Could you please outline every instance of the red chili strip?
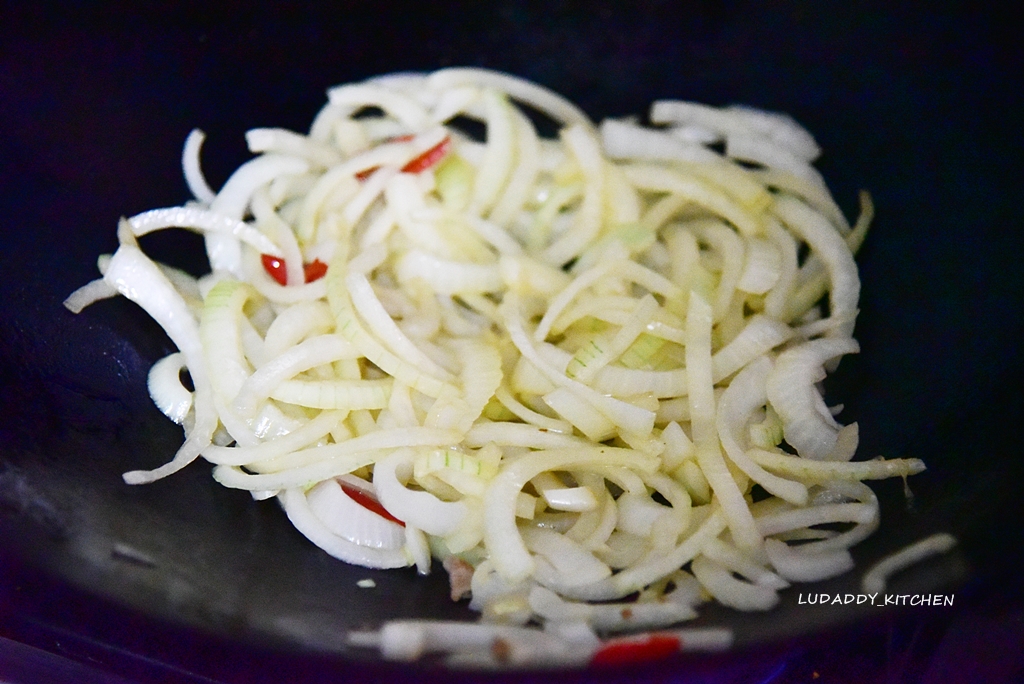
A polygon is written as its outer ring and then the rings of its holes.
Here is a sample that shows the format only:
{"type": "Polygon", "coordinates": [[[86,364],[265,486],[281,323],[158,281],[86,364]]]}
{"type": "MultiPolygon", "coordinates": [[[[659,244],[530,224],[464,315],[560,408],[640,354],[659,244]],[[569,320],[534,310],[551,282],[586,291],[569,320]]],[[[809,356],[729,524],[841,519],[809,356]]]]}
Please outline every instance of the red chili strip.
{"type": "Polygon", "coordinates": [[[342,491],[351,498],[351,499],[365,508],[405,528],[405,523],[392,515],[373,497],[354,487],[341,483],[342,491]]]}
{"type": "MultiPolygon", "coordinates": [[[[432,167],[447,155],[451,146],[451,138],[446,136],[443,140],[411,160],[400,170],[405,173],[419,173],[432,167]]],[[[377,170],[378,165],[355,173],[356,180],[364,181],[377,170]]],[[[404,135],[388,140],[392,142],[403,142],[411,140],[414,136],[404,135]]]]}
{"type": "Polygon", "coordinates": [[[442,141],[415,158],[402,167],[402,172],[409,173],[419,173],[431,167],[440,161],[449,151],[451,144],[451,138],[446,136],[442,141]]]}
{"type": "Polygon", "coordinates": [[[608,641],[591,657],[591,665],[607,666],[646,662],[665,658],[679,652],[681,647],[680,639],[674,635],[662,633],[650,633],[640,639],[627,637],[608,641]]]}
{"type": "Polygon", "coordinates": [[[378,169],[381,167],[375,166],[368,169],[354,173],[355,177],[358,181],[363,182],[378,169]]]}

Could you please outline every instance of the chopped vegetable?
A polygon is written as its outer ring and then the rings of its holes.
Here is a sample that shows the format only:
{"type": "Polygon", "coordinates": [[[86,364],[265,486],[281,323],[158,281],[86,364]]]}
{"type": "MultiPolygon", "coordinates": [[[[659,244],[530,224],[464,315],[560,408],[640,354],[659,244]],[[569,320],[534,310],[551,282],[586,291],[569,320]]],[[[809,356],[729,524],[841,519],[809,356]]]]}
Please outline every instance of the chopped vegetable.
{"type": "MultiPolygon", "coordinates": [[[[694,616],[705,599],[743,610],[771,610],[791,582],[815,581],[850,570],[850,548],[879,526],[878,500],[862,480],[914,475],[925,468],[919,459],[853,461],[860,433],[825,402],[821,382],[843,356],[861,349],[853,338],[861,282],[852,256],[863,239],[874,208],[866,194],[852,229],[811,164],[820,151],[810,134],[784,114],[674,102],[657,102],[650,113],[659,129],[630,121],[591,122],[575,105],[538,84],[481,69],[446,69],[429,75],[399,74],[334,88],[308,134],[269,128],[249,131],[247,141],[254,154],[215,194],[203,178],[199,158],[203,133],[190,134],[181,159],[195,201],[122,220],[117,253],[99,260],[104,279],[85,285],[65,302],[72,311],[117,292],[139,303],[168,333],[179,350],[154,366],[149,385],[153,400],[186,434],[181,450],[162,468],[124,474],[133,485],[169,475],[201,456],[213,463],[216,482],[279,501],[296,529],[331,556],[366,567],[429,570],[437,557],[450,574],[452,599],[468,597],[482,624],[398,620],[349,639],[399,660],[440,652],[459,666],[628,665],[692,649],[717,650],[732,644],[728,629],[665,630],[694,616]],[[204,234],[212,273],[199,279],[156,263],[141,251],[135,237],[175,226],[204,234]],[[549,115],[562,126],[556,138],[540,137],[520,103],[549,115]],[[451,121],[475,119],[487,133],[474,140],[451,121]]],[[[868,578],[871,586],[912,558],[949,547],[944,538],[883,564],[868,578]]]]}
{"type": "MultiPolygon", "coordinates": [[[[261,262],[266,272],[279,284],[283,286],[287,285],[287,268],[284,260],[280,258],[266,254],[261,254],[261,262]]],[[[315,258],[312,262],[303,264],[304,282],[309,283],[316,281],[325,276],[327,271],[327,264],[315,258]]]]}
{"type": "Polygon", "coordinates": [[[680,651],[680,639],[674,635],[653,633],[644,635],[639,639],[621,638],[607,642],[593,655],[590,661],[592,665],[607,666],[647,662],[668,657],[680,651]]]}

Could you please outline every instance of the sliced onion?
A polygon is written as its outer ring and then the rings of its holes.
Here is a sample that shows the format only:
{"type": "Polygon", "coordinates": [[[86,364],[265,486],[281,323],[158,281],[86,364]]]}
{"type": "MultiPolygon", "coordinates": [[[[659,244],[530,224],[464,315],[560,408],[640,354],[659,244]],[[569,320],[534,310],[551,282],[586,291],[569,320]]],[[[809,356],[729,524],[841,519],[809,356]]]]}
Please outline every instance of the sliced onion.
{"type": "Polygon", "coordinates": [[[742,492],[731,474],[723,457],[715,424],[715,403],[712,376],[711,348],[712,308],[695,292],[691,292],[686,326],[687,336],[686,354],[688,393],[693,439],[697,462],[721,505],[723,514],[728,521],[731,533],[741,547],[754,549],[760,545],[760,536],[742,492]]]}
{"type": "Polygon", "coordinates": [[[485,87],[490,87],[507,93],[512,97],[553,117],[564,125],[589,124],[590,120],[584,112],[571,102],[553,91],[540,85],[524,79],[504,73],[490,70],[473,68],[447,68],[432,73],[429,77],[429,83],[436,88],[450,88],[456,86],[470,84],[485,87]]]}
{"type": "Polygon", "coordinates": [[[192,392],[185,388],[182,384],[179,376],[181,371],[187,368],[184,355],[179,352],[169,355],[158,361],[152,366],[148,375],[147,385],[151,398],[159,410],[176,423],[181,424],[192,407],[193,399],[192,392]]]}
{"type": "Polygon", "coordinates": [[[956,538],[947,533],[937,533],[903,548],[879,561],[864,574],[862,581],[862,588],[865,593],[879,593],[885,590],[886,582],[889,576],[932,555],[946,553],[955,546],[957,542],[956,538]]]}
{"type": "Polygon", "coordinates": [[[341,359],[357,357],[357,353],[345,339],[336,335],[324,335],[308,339],[292,347],[287,351],[263,365],[245,380],[234,400],[234,407],[240,416],[249,417],[255,413],[259,404],[272,394],[279,385],[286,380],[305,370],[341,359]]]}
{"type": "Polygon", "coordinates": [[[445,260],[418,250],[413,250],[406,253],[397,263],[397,274],[402,284],[411,284],[416,278],[428,285],[435,293],[445,295],[496,292],[502,289],[503,279],[496,264],[476,264],[445,260]]]}
{"type": "Polygon", "coordinates": [[[505,324],[512,342],[523,356],[541,371],[552,383],[570,389],[580,398],[590,403],[614,423],[628,431],[643,434],[648,434],[653,427],[654,413],[619,400],[600,394],[584,384],[574,381],[553,368],[540,357],[523,327],[513,297],[508,297],[503,304],[505,324]]]}
{"type": "Polygon", "coordinates": [[[511,107],[504,96],[493,90],[484,90],[482,97],[486,117],[487,137],[484,155],[478,168],[469,205],[469,212],[480,215],[486,215],[497,200],[507,177],[512,170],[512,164],[515,154],[516,121],[511,107]]]}
{"type": "Polygon", "coordinates": [[[280,257],[280,250],[269,238],[251,226],[231,216],[192,206],[184,206],[152,210],[132,216],[128,221],[135,236],[142,236],[155,231],[175,227],[189,229],[209,235],[220,234],[237,238],[250,245],[259,252],[280,257]]]}
{"type": "Polygon", "coordinates": [[[644,127],[625,121],[613,119],[605,119],[599,126],[604,153],[614,159],[674,160],[697,162],[715,162],[720,160],[720,156],[699,144],[688,142],[668,132],[644,127]]]}
{"type": "Polygon", "coordinates": [[[97,301],[113,297],[119,294],[118,290],[103,278],[99,278],[90,282],[83,286],[77,289],[62,302],[66,308],[73,313],[79,313],[88,306],[97,301]]]}
{"type": "Polygon", "coordinates": [[[838,442],[839,428],[826,406],[815,384],[825,378],[824,362],[843,354],[856,353],[860,347],[854,339],[815,339],[781,353],[768,376],[766,387],[768,400],[783,422],[786,441],[803,457],[818,460],[829,458],[838,442]]]}
{"type": "Polygon", "coordinates": [[[608,585],[597,588],[589,598],[596,600],[603,600],[625,596],[644,587],[678,569],[697,556],[706,542],[719,536],[726,528],[726,521],[720,510],[716,510],[706,518],[695,531],[672,549],[662,552],[648,554],[639,561],[610,578],[608,585]]]}
{"type": "Polygon", "coordinates": [[[314,168],[329,168],[341,162],[341,156],[330,147],[315,144],[312,140],[296,132],[281,128],[257,128],[248,130],[245,134],[246,141],[250,151],[255,154],[266,153],[275,153],[307,159],[314,168]]]}
{"type": "MultiPolygon", "coordinates": [[[[272,154],[261,156],[244,164],[234,172],[210,204],[210,212],[238,222],[242,219],[253,193],[260,187],[281,176],[305,173],[310,168],[306,161],[293,157],[272,154]]],[[[207,253],[213,270],[223,270],[241,276],[241,253],[238,238],[225,233],[215,232],[206,234],[207,253]]]]}
{"type": "Polygon", "coordinates": [[[820,151],[812,136],[789,116],[782,114],[738,106],[719,108],[693,102],[664,100],[655,102],[651,107],[650,118],[653,123],[660,124],[667,123],[693,125],[714,131],[726,136],[759,133],[766,135],[805,160],[814,160],[820,151]]]}
{"type": "Polygon", "coordinates": [[[186,183],[196,199],[203,204],[209,205],[217,195],[209,186],[201,169],[200,158],[200,151],[205,138],[205,133],[197,128],[191,131],[187,137],[182,152],[182,165],[186,183]]]}
{"type": "Polygon", "coordinates": [[[860,282],[853,256],[842,235],[822,216],[797,199],[783,195],[778,197],[774,206],[774,212],[789,228],[807,243],[824,264],[831,282],[829,294],[830,317],[842,322],[830,336],[839,337],[849,337],[853,330],[860,290],[860,282]]]}
{"type": "Polygon", "coordinates": [[[264,352],[267,358],[273,359],[284,353],[293,346],[298,344],[307,336],[326,333],[330,331],[334,323],[329,307],[322,301],[297,302],[281,310],[268,328],[264,337],[264,352]]]}
{"type": "Polygon", "coordinates": [[[291,453],[315,443],[329,433],[345,416],[344,412],[323,411],[315,418],[299,428],[271,440],[249,447],[234,447],[210,445],[203,452],[203,457],[214,464],[233,465],[245,465],[278,457],[291,453]]]}
{"type": "Polygon", "coordinates": [[[362,506],[345,493],[340,483],[335,479],[327,479],[306,492],[306,497],[310,510],[328,530],[335,534],[361,546],[383,549],[400,549],[405,542],[405,534],[401,526],[362,506]]]}
{"type": "Polygon", "coordinates": [[[824,187],[824,181],[819,174],[808,162],[784,147],[773,142],[765,140],[754,135],[744,134],[733,134],[727,136],[725,154],[731,158],[760,164],[772,168],[778,169],[824,187]]]}
{"type": "Polygon", "coordinates": [[[496,568],[502,576],[513,582],[521,581],[533,573],[534,563],[517,529],[513,513],[518,494],[527,482],[541,472],[572,467],[581,468],[593,464],[612,464],[652,471],[657,466],[654,459],[630,450],[607,447],[581,447],[531,452],[518,459],[500,472],[492,482],[485,504],[484,517],[484,538],[496,568]]]}
{"type": "Polygon", "coordinates": [[[602,157],[599,144],[589,127],[573,126],[563,132],[564,141],[576,160],[584,179],[584,196],[569,228],[542,252],[543,259],[552,265],[561,266],[579,255],[585,248],[599,233],[602,227],[602,200],[605,184],[605,163],[602,157]]]}
{"type": "Polygon", "coordinates": [[[499,226],[508,226],[517,216],[528,199],[536,178],[540,164],[540,149],[536,131],[527,117],[513,109],[516,145],[515,163],[508,178],[505,188],[489,214],[489,219],[499,226]]]}
{"type": "Polygon", "coordinates": [[[790,586],[789,582],[765,567],[732,545],[716,538],[703,546],[702,555],[707,558],[714,561],[728,570],[743,576],[755,584],[776,590],[780,590],[790,586]]]}
{"type": "Polygon", "coordinates": [[[587,584],[599,581],[611,575],[611,569],[593,556],[590,552],[568,537],[553,531],[527,526],[522,532],[523,540],[529,550],[546,560],[552,572],[538,575],[537,579],[544,585],[545,579],[560,586],[587,584]]]}
{"type": "Polygon", "coordinates": [[[716,600],[724,605],[741,610],[767,610],[778,604],[779,597],[775,589],[761,585],[753,584],[737,579],[725,568],[708,557],[701,555],[694,559],[690,566],[695,577],[716,600]]]}
{"type": "Polygon", "coordinates": [[[453,532],[459,527],[468,512],[466,505],[460,501],[452,502],[442,501],[427,491],[413,491],[403,486],[399,480],[396,472],[399,467],[411,470],[415,461],[415,453],[408,449],[401,449],[376,464],[374,470],[374,488],[382,505],[393,515],[404,522],[433,535],[444,536],[453,532]]]}
{"type": "Polygon", "coordinates": [[[366,332],[356,317],[345,284],[344,267],[336,263],[329,268],[325,279],[329,304],[337,322],[338,331],[358,348],[361,354],[387,373],[411,387],[431,396],[437,397],[443,394],[458,392],[453,386],[421,371],[413,365],[396,356],[366,332]]]}
{"type": "Polygon", "coordinates": [[[388,405],[392,380],[387,378],[379,380],[335,380],[321,381],[287,380],[279,383],[270,392],[270,397],[281,402],[312,408],[336,410],[381,409],[388,405]]]}
{"type": "Polygon", "coordinates": [[[376,106],[398,119],[408,128],[415,131],[425,127],[429,121],[429,116],[424,108],[413,99],[394,90],[377,85],[354,84],[334,87],[328,90],[328,97],[332,106],[337,107],[346,114],[350,114],[364,107],[376,106]]]}
{"type": "Polygon", "coordinates": [[[136,247],[129,244],[122,244],[111,259],[103,278],[124,296],[140,305],[164,330],[185,357],[196,390],[194,400],[196,420],[184,443],[169,463],[150,471],[131,471],[123,475],[128,484],[148,483],[171,474],[191,463],[210,442],[217,425],[217,416],[213,409],[212,390],[203,363],[203,349],[196,320],[185,302],[157,266],[136,247]]]}
{"type": "Polygon", "coordinates": [[[849,551],[844,549],[835,551],[811,553],[801,551],[801,547],[791,547],[784,542],[774,539],[765,539],[765,550],[769,558],[782,577],[793,581],[810,582],[823,580],[847,572],[853,568],[854,563],[849,551]]]}
{"type": "Polygon", "coordinates": [[[225,279],[217,283],[205,297],[200,329],[206,367],[211,370],[216,369],[210,376],[215,394],[223,401],[232,401],[253,371],[244,354],[238,320],[243,316],[242,309],[247,300],[254,294],[251,288],[239,281],[225,279]]]}
{"type": "Polygon", "coordinates": [[[805,505],[809,499],[806,485],[767,472],[747,455],[741,442],[744,429],[751,414],[766,403],[765,382],[772,369],[772,362],[766,357],[761,357],[745,367],[733,380],[723,393],[719,401],[717,416],[717,428],[722,447],[735,465],[770,493],[796,505],[805,505]]]}
{"type": "Polygon", "coordinates": [[[330,555],[345,562],[372,568],[392,568],[408,566],[410,561],[401,549],[393,549],[377,548],[356,544],[334,533],[314,514],[306,497],[301,489],[294,488],[285,490],[278,496],[289,519],[298,531],[330,555]]]}
{"type": "Polygon", "coordinates": [[[561,488],[547,488],[542,491],[542,496],[549,507],[558,510],[580,512],[593,510],[598,507],[598,502],[592,490],[587,487],[565,487],[561,488]]]}
{"type": "Polygon", "coordinates": [[[688,176],[673,169],[647,164],[630,164],[623,168],[631,183],[639,189],[656,192],[664,192],[678,195],[707,209],[713,214],[724,218],[734,225],[745,235],[757,235],[763,231],[762,224],[726,192],[704,180],[688,176]]]}
{"type": "Polygon", "coordinates": [[[562,418],[581,432],[591,441],[597,443],[610,439],[615,433],[615,424],[599,410],[587,402],[582,401],[569,389],[565,387],[559,387],[541,397],[543,401],[562,418]]]}
{"type": "Polygon", "coordinates": [[[715,353],[712,359],[714,381],[719,382],[754,360],[791,339],[794,334],[793,329],[783,323],[768,317],[756,314],[751,316],[746,326],[726,345],[715,353]]]}
{"type": "Polygon", "coordinates": [[[782,264],[782,256],[774,244],[765,238],[759,237],[747,238],[746,245],[746,258],[742,273],[737,283],[737,289],[754,294],[763,294],[769,291],[778,281],[781,274],[782,264]]]}

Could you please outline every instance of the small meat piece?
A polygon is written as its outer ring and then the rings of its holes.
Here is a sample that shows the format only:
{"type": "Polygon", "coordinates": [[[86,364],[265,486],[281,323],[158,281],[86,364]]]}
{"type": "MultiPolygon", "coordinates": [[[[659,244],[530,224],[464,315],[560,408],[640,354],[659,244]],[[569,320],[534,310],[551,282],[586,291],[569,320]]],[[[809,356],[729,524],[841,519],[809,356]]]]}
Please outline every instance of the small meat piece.
{"type": "Polygon", "coordinates": [[[442,562],[444,569],[449,573],[450,589],[450,596],[453,601],[458,601],[471,595],[471,581],[474,571],[474,567],[458,556],[452,555],[448,555],[442,562]]]}

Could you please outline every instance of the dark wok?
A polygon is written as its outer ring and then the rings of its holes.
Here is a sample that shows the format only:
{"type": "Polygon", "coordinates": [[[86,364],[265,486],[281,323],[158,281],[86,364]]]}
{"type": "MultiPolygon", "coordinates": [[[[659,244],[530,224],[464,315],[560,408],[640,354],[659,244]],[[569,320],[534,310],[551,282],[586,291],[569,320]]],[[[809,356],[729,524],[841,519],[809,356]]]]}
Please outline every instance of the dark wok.
{"type": "MultiPolygon", "coordinates": [[[[1020,65],[1007,21],[989,12],[856,9],[808,2],[750,3],[547,3],[508,2],[495,7],[422,4],[415,9],[359,2],[337,10],[214,5],[137,17],[116,2],[101,10],[4,9],[0,15],[0,211],[4,261],[0,276],[0,642],[0,673],[21,681],[98,681],[105,675],[144,681],[253,681],[406,676],[408,672],[342,646],[341,632],[399,615],[473,619],[466,607],[448,602],[443,573],[373,572],[335,562],[295,534],[276,505],[216,486],[203,463],[149,487],[125,487],[120,472],[162,463],[177,447],[181,433],[151,406],[145,388],[146,370],[171,344],[140,310],[125,301],[103,302],[74,317],[60,306],[66,294],[95,276],[95,257],[116,247],[116,218],[187,198],[178,163],[183,138],[194,125],[208,132],[204,163],[214,188],[246,157],[243,131],[256,126],[307,127],[328,86],[391,71],[471,64],[501,69],[539,81],[570,97],[595,118],[644,112],[654,98],[677,97],[716,104],[741,103],[788,112],[814,132],[825,153],[819,164],[841,206],[852,214],[859,187],[872,190],[879,215],[859,258],[864,286],[857,332],[863,352],[845,361],[828,389],[861,428],[861,454],[924,458],[930,470],[912,479],[909,504],[898,481],[879,484],[884,527],[853,552],[861,565],[934,531],[951,531],[962,540],[956,551],[900,575],[894,592],[955,594],[953,608],[891,609],[798,605],[798,592],[856,592],[857,574],[790,591],[779,610],[755,616],[708,608],[699,621],[736,629],[736,653],[713,658],[681,656],[643,669],[644,677],[660,681],[805,681],[822,672],[835,681],[934,681],[1011,680],[1024,644],[1018,487],[1022,300],[1020,206],[1020,65]],[[377,580],[372,593],[355,586],[364,576],[377,580]]],[[[173,264],[195,270],[193,235],[155,236],[147,246],[173,264]]],[[[627,672],[561,674],[567,678],[625,680],[627,672]]]]}

